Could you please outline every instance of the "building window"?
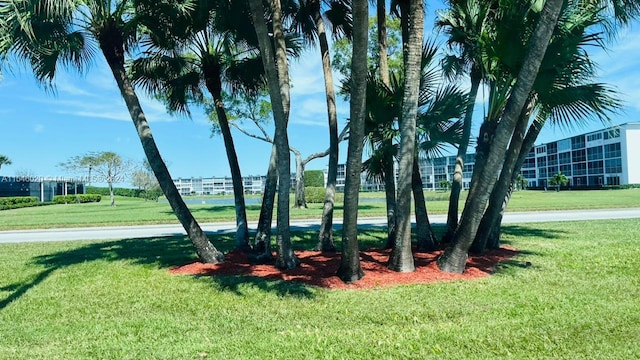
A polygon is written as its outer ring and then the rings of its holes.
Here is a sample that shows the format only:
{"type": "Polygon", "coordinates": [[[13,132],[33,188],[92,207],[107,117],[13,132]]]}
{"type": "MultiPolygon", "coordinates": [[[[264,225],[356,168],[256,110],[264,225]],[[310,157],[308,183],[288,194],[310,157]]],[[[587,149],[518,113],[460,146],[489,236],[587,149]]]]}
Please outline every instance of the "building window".
{"type": "Polygon", "coordinates": [[[587,148],[587,160],[591,161],[595,160],[599,160],[603,159],[603,150],[602,146],[595,146],[597,147],[593,147],[587,148]]]}
{"type": "Polygon", "coordinates": [[[581,175],[585,175],[586,173],[586,163],[576,163],[578,164],[573,164],[573,176],[581,175]]]}
{"type": "Polygon", "coordinates": [[[620,180],[619,176],[612,176],[606,178],[606,184],[609,185],[620,185],[620,180]]]}
{"type": "Polygon", "coordinates": [[[523,163],[522,168],[535,168],[536,166],[535,162],[535,158],[526,158],[523,163]]]}
{"type": "Polygon", "coordinates": [[[587,166],[589,174],[602,174],[604,173],[603,162],[602,160],[598,161],[594,161],[588,162],[588,166],[587,166]]]}
{"type": "Polygon", "coordinates": [[[558,141],[557,146],[558,153],[559,152],[563,152],[571,150],[571,141],[570,139],[566,139],[564,140],[558,141]]]}
{"type": "Polygon", "coordinates": [[[610,129],[612,130],[605,131],[604,134],[604,140],[616,138],[620,137],[620,129],[610,129]]]}
{"type": "Polygon", "coordinates": [[[560,165],[559,170],[560,168],[560,172],[567,176],[571,176],[572,174],[572,166],[569,164],[565,164],[567,165],[560,165]]]}
{"type": "Polygon", "coordinates": [[[586,161],[586,153],[584,149],[580,150],[576,150],[572,151],[572,162],[581,162],[586,161]]]}
{"type": "Polygon", "coordinates": [[[541,154],[546,152],[546,148],[543,144],[543,146],[540,146],[536,148],[536,152],[537,154],[541,154]]]}
{"type": "Polygon", "coordinates": [[[571,153],[569,152],[563,152],[558,155],[559,163],[560,164],[570,164],[571,162],[571,153]]]}
{"type": "Polygon", "coordinates": [[[622,173],[622,163],[620,158],[615,158],[617,159],[609,159],[605,160],[605,172],[610,174],[611,173],[622,173]]]}
{"type": "Polygon", "coordinates": [[[550,166],[557,165],[558,163],[558,156],[557,154],[553,154],[548,156],[548,165],[550,166]]]}
{"type": "Polygon", "coordinates": [[[621,157],[621,144],[619,143],[614,143],[612,144],[608,144],[604,145],[604,150],[605,158],[608,158],[621,157]]]}
{"type": "Polygon", "coordinates": [[[576,136],[572,138],[571,139],[571,143],[572,149],[581,149],[585,148],[585,136],[583,135],[579,135],[581,136],[576,136]]]}
{"type": "Polygon", "coordinates": [[[596,133],[587,135],[587,142],[598,140],[601,140],[603,136],[601,132],[596,133]]]}
{"type": "Polygon", "coordinates": [[[537,163],[538,167],[543,167],[547,165],[546,157],[542,156],[544,157],[538,157],[537,159],[537,163]]]}
{"type": "Polygon", "coordinates": [[[556,154],[558,151],[558,146],[557,142],[555,142],[547,144],[547,153],[550,154],[556,154]]]}

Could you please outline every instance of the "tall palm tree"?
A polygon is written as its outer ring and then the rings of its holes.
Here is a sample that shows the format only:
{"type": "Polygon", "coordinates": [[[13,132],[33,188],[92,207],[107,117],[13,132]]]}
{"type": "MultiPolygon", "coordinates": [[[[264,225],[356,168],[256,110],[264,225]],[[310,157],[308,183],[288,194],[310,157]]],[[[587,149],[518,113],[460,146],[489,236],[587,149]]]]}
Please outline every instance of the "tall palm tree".
{"type": "MultiPolygon", "coordinates": [[[[96,52],[90,45],[95,42],[98,46],[111,70],[129,112],[150,165],[175,214],[185,229],[203,262],[216,263],[223,260],[223,255],[211,243],[202,230],[182,199],[160,154],[152,135],[151,130],[130,80],[127,76],[125,68],[125,57],[127,52],[137,41],[138,21],[142,20],[131,13],[132,1],[89,0],[85,1],[29,1],[9,0],[10,5],[2,8],[1,19],[3,32],[12,34],[13,44],[10,49],[19,58],[31,65],[38,80],[48,84],[52,81],[58,64],[69,65],[80,71],[96,52]]],[[[166,14],[170,17],[176,14],[166,14]]]]}
{"type": "MultiPolygon", "coordinates": [[[[213,100],[212,107],[217,115],[213,122],[222,135],[231,173],[235,203],[236,219],[236,249],[250,251],[248,226],[242,176],[223,98],[223,87],[226,85],[234,90],[240,87],[245,91],[254,91],[262,84],[263,70],[257,49],[233,29],[220,28],[221,24],[216,23],[218,13],[227,9],[217,9],[214,3],[199,1],[189,16],[178,19],[172,24],[164,24],[169,39],[161,39],[157,31],[147,44],[149,45],[145,50],[145,56],[134,60],[130,68],[135,85],[140,85],[150,93],[157,97],[164,97],[170,110],[189,113],[189,102],[203,99],[202,89],[206,88],[213,100]],[[191,26],[185,28],[182,22],[191,22],[191,26]]],[[[236,8],[236,12],[239,28],[242,20],[247,21],[248,9],[236,8]]],[[[145,8],[155,12],[155,7],[151,5],[145,8]]],[[[245,27],[251,24],[246,22],[245,27]]]]}
{"type": "Polygon", "coordinates": [[[458,75],[463,72],[468,74],[470,81],[469,99],[464,116],[464,124],[462,137],[458,149],[450,195],[446,230],[442,240],[447,243],[453,236],[458,224],[458,206],[460,194],[463,187],[462,181],[464,165],[464,160],[470,140],[471,129],[476,97],[483,77],[482,54],[482,46],[492,7],[495,6],[495,1],[465,0],[449,0],[447,9],[439,13],[436,22],[436,26],[444,31],[448,37],[447,42],[449,48],[457,52],[457,56],[452,54],[444,59],[445,70],[453,75],[458,75]]]}
{"type": "MultiPolygon", "coordinates": [[[[544,124],[549,118],[552,124],[558,124],[565,127],[570,127],[594,118],[605,123],[609,121],[609,114],[614,112],[622,106],[616,98],[616,92],[603,85],[591,82],[596,75],[596,65],[585,51],[588,46],[604,46],[603,34],[599,32],[600,26],[605,20],[602,15],[602,8],[596,4],[580,5],[572,4],[563,11],[553,39],[549,46],[550,51],[541,64],[541,68],[533,88],[531,101],[537,109],[537,115],[529,129],[525,134],[528,119],[521,119],[511,144],[498,182],[491,195],[488,207],[481,222],[471,251],[482,252],[489,236],[493,234],[499,237],[499,228],[500,216],[507,204],[518,172],[544,124]],[[598,30],[589,30],[595,26],[598,30]]],[[[492,247],[498,243],[492,240],[492,247]]]]}
{"type": "MultiPolygon", "coordinates": [[[[470,195],[467,199],[459,227],[454,237],[452,246],[446,250],[437,262],[440,269],[449,272],[456,272],[460,273],[464,270],[467,256],[467,252],[473,241],[479,225],[483,211],[496,181],[496,176],[504,158],[504,153],[523,108],[531,90],[559,17],[563,4],[563,0],[550,0],[544,3],[540,17],[528,43],[528,50],[518,74],[516,82],[512,89],[507,103],[499,124],[495,130],[485,166],[473,169],[480,172],[479,180],[472,184],[470,195]]],[[[617,20],[625,22],[640,14],[640,2],[635,0],[622,0],[613,2],[604,1],[600,3],[612,4],[617,20]]]]}
{"type": "Polygon", "coordinates": [[[403,272],[410,272],[415,270],[411,245],[411,201],[413,166],[415,154],[416,134],[416,120],[418,113],[418,108],[423,52],[424,7],[422,0],[411,0],[408,17],[404,17],[405,21],[410,19],[405,64],[405,74],[404,91],[402,107],[402,116],[399,123],[400,131],[400,141],[398,167],[397,228],[397,234],[395,243],[389,259],[388,267],[393,270],[403,272]]]}
{"type": "MultiPolygon", "coordinates": [[[[330,14],[335,14],[330,18],[335,21],[330,24],[334,29],[341,31],[346,35],[350,36],[352,31],[350,8],[349,2],[343,1],[332,1],[326,4],[324,0],[298,0],[299,7],[295,14],[292,26],[302,34],[307,42],[311,43],[318,39],[324,78],[329,130],[329,156],[326,191],[320,230],[316,248],[321,251],[335,251],[335,246],[333,242],[333,215],[336,189],[338,158],[338,147],[339,143],[335,89],[332,71],[330,51],[322,12],[323,4],[331,9],[330,14]],[[341,13],[341,17],[334,16],[341,13]]],[[[338,37],[340,33],[336,30],[333,37],[338,37]]],[[[303,184],[298,184],[298,188],[304,189],[303,184]]]]}
{"type": "Polygon", "coordinates": [[[290,99],[288,65],[281,15],[282,15],[280,0],[270,0],[273,26],[273,38],[275,46],[271,42],[264,15],[265,11],[261,0],[250,0],[251,15],[259,44],[263,65],[265,70],[274,117],[275,125],[275,134],[274,139],[276,151],[278,175],[277,238],[278,251],[276,261],[276,267],[286,269],[298,267],[299,261],[294,253],[291,245],[289,216],[290,164],[289,147],[287,129],[290,107],[290,99]]]}
{"type": "Polygon", "coordinates": [[[341,259],[337,274],[344,282],[355,282],[364,276],[359,257],[358,232],[358,199],[360,187],[360,178],[362,167],[362,161],[364,130],[364,122],[366,113],[367,55],[368,27],[368,0],[354,0],[352,4],[353,14],[353,43],[351,67],[350,125],[350,135],[349,139],[345,179],[344,211],[341,259]]]}
{"type": "Polygon", "coordinates": [[[6,155],[0,154],[0,169],[5,165],[11,165],[12,163],[12,162],[6,155]]]}

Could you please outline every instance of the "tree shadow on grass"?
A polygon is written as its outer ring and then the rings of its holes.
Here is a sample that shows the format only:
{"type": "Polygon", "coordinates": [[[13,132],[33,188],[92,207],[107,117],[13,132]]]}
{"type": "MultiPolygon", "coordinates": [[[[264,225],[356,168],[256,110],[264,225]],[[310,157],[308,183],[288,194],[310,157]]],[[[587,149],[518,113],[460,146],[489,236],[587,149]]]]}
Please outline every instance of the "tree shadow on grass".
{"type": "Polygon", "coordinates": [[[535,223],[530,225],[503,225],[501,231],[502,231],[502,235],[506,235],[516,237],[536,237],[540,238],[553,240],[554,239],[560,239],[569,232],[561,230],[540,229],[535,227],[535,223]]]}

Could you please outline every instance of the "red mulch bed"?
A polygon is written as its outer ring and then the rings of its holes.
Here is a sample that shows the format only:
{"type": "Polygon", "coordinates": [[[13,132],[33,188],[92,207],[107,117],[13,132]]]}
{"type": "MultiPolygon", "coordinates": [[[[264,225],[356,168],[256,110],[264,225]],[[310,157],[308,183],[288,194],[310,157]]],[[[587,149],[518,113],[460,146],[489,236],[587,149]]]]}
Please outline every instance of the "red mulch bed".
{"type": "Polygon", "coordinates": [[[379,249],[371,249],[360,252],[361,265],[365,273],[364,277],[358,281],[350,284],[345,284],[336,275],[340,260],[339,253],[328,254],[315,251],[297,251],[296,254],[300,260],[300,265],[297,269],[283,271],[275,268],[273,264],[254,265],[250,264],[248,255],[235,251],[225,255],[225,262],[218,264],[205,264],[197,262],[173,268],[169,271],[173,274],[206,275],[246,275],[275,280],[294,281],[325,288],[334,289],[365,289],[405,284],[427,283],[439,281],[460,280],[466,280],[489,276],[497,263],[509,259],[517,254],[517,249],[504,246],[497,250],[490,250],[480,256],[469,256],[464,274],[445,273],[437,268],[436,261],[443,250],[426,253],[420,253],[414,252],[416,271],[409,273],[400,273],[389,270],[386,265],[391,250],[379,249]]]}

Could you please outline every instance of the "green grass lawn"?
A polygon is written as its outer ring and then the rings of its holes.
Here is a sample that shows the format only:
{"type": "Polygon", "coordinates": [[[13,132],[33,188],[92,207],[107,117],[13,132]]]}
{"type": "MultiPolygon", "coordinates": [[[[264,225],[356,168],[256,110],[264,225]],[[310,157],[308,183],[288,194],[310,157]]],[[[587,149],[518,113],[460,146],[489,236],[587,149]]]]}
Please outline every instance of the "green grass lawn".
{"type": "MultiPolygon", "coordinates": [[[[158,203],[134,198],[117,197],[115,208],[110,207],[108,198],[99,203],[55,205],[0,211],[0,230],[86,226],[124,225],[165,223],[178,223],[167,202],[158,203]]],[[[515,192],[509,205],[509,211],[524,211],[635,207],[640,206],[640,189],[619,190],[543,192],[539,191],[521,191],[515,192]]],[[[188,205],[199,222],[235,221],[234,205],[220,206],[208,204],[188,205]]],[[[384,201],[384,193],[361,193],[361,201],[359,211],[360,217],[385,216],[386,208],[384,201]]],[[[425,192],[427,199],[427,207],[430,214],[443,214],[447,212],[449,193],[442,192],[425,192]]],[[[321,218],[323,204],[309,204],[308,209],[291,209],[291,219],[321,218]]],[[[260,205],[247,205],[247,214],[250,220],[258,220],[260,205]]],[[[342,200],[340,196],[336,205],[336,218],[342,218],[342,200]]],[[[461,211],[466,197],[466,191],[460,203],[461,211]]]]}
{"type": "MultiPolygon", "coordinates": [[[[640,359],[640,268],[637,263],[640,256],[640,219],[532,224],[505,226],[504,242],[521,249],[521,254],[499,267],[496,274],[487,278],[360,291],[346,290],[333,291],[252,277],[201,277],[169,275],[167,268],[194,260],[192,248],[185,238],[126,239],[118,241],[9,244],[0,246],[0,359],[416,359],[435,358],[458,359],[545,359],[640,359]],[[530,267],[520,266],[528,260],[530,267]]],[[[311,234],[295,234],[294,246],[305,249],[314,243],[311,234]]],[[[363,246],[379,245],[381,234],[362,232],[363,246]]],[[[216,245],[225,250],[234,245],[231,237],[218,237],[216,245]]]]}

